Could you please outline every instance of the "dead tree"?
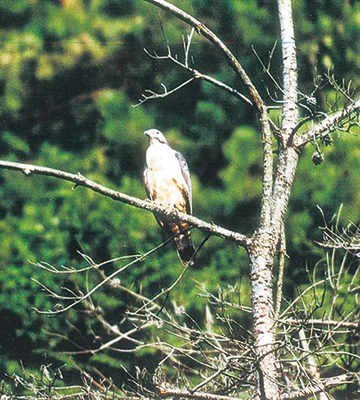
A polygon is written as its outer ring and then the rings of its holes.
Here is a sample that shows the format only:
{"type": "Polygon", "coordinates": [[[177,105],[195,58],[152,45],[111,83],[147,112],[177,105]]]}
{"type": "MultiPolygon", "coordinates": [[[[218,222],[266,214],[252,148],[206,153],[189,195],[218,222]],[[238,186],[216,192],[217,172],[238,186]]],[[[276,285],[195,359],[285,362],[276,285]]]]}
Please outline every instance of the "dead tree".
{"type": "MultiPolygon", "coordinates": [[[[280,387],[278,348],[276,344],[277,328],[282,324],[297,324],[296,320],[279,320],[279,306],[281,299],[281,285],[278,285],[278,292],[275,302],[272,283],[274,265],[278,250],[283,257],[284,252],[283,241],[284,221],[300,154],[307,144],[319,140],[329,134],[329,130],[347,128],[356,120],[360,107],[360,101],[352,102],[346,107],[330,115],[324,115],[322,120],[310,130],[300,134],[298,128],[304,124],[299,118],[298,88],[297,83],[298,77],[295,39],[291,5],[291,0],[277,0],[281,36],[279,40],[282,51],[282,82],[279,86],[282,94],[282,112],[281,125],[277,126],[269,117],[268,107],[238,60],[220,38],[201,22],[192,16],[164,0],[144,0],[182,20],[192,28],[185,49],[185,57],[183,62],[173,56],[170,46],[166,55],[148,54],[158,60],[168,59],[181,68],[185,69],[192,75],[190,79],[176,88],[169,91],[165,88],[164,93],[146,92],[140,103],[156,98],[167,97],[193,80],[204,80],[227,92],[240,100],[252,105],[256,109],[261,128],[259,135],[263,148],[262,200],[258,226],[250,238],[239,232],[232,232],[194,217],[173,211],[147,201],[143,201],[105,188],[79,175],[69,174],[47,168],[0,161],[0,168],[22,170],[26,175],[42,174],[68,180],[79,186],[84,186],[117,200],[148,210],[166,214],[185,221],[211,235],[217,235],[234,241],[246,249],[250,262],[250,271],[253,324],[252,328],[253,344],[251,349],[254,374],[252,399],[283,399],[307,398],[328,388],[340,385],[348,380],[348,375],[340,375],[329,380],[322,379],[313,371],[313,383],[306,388],[294,388],[285,392],[280,387]],[[192,37],[196,34],[201,35],[208,39],[223,56],[236,75],[240,78],[247,93],[243,94],[239,90],[202,73],[189,65],[189,52],[192,37]],[[274,152],[277,158],[274,163],[274,152]]],[[[180,398],[229,399],[229,397],[200,392],[200,388],[227,369],[218,368],[204,383],[191,390],[172,389],[160,383],[158,396],[180,398]]],[[[313,366],[306,336],[300,330],[302,346],[307,355],[305,359],[313,366]]],[[[96,286],[88,294],[73,298],[72,306],[81,302],[86,302],[98,287],[96,286]]],[[[148,312],[155,322],[158,317],[156,313],[148,312]]],[[[105,278],[105,283],[113,279],[115,275],[105,278]]],[[[141,329],[148,327],[150,323],[144,323],[141,329]]],[[[52,312],[65,312],[63,308],[52,312]]],[[[133,332],[128,332],[125,337],[130,337],[133,332]]],[[[154,305],[154,299],[146,304],[154,305]]],[[[175,329],[184,330],[179,325],[175,329]]],[[[117,338],[124,338],[123,333],[117,338]]],[[[134,262],[141,260],[140,256],[134,262]]]]}
{"type": "MultiPolygon", "coordinates": [[[[222,53],[229,64],[242,81],[248,92],[247,97],[240,95],[238,91],[212,79],[189,67],[186,56],[181,66],[193,73],[193,79],[204,79],[240,98],[252,103],[256,107],[261,125],[261,138],[263,146],[263,189],[259,225],[252,237],[245,241],[245,247],[249,256],[251,269],[253,332],[258,360],[257,370],[258,374],[258,383],[255,397],[260,399],[275,399],[279,397],[277,362],[275,347],[276,316],[273,298],[272,279],[275,256],[278,249],[283,228],[286,211],[289,200],[300,153],[307,143],[326,134],[328,129],[346,123],[351,116],[359,110],[360,102],[354,102],[347,108],[334,115],[327,117],[318,125],[310,131],[302,135],[298,134],[299,121],[298,100],[298,76],[295,38],[291,4],[291,0],[277,0],[281,36],[280,38],[282,53],[282,114],[281,127],[274,126],[268,115],[268,109],[256,88],[238,60],[218,37],[198,20],[174,6],[163,0],[145,0],[171,13],[191,26],[197,33],[206,37],[222,53]],[[277,160],[273,166],[273,154],[272,135],[277,139],[277,160]]],[[[164,57],[181,64],[171,56],[171,51],[168,47],[169,53],[164,57]]],[[[148,97],[144,97],[143,101],[151,97],[159,97],[154,92],[148,97]]],[[[165,92],[162,96],[170,94],[165,92]]]]}

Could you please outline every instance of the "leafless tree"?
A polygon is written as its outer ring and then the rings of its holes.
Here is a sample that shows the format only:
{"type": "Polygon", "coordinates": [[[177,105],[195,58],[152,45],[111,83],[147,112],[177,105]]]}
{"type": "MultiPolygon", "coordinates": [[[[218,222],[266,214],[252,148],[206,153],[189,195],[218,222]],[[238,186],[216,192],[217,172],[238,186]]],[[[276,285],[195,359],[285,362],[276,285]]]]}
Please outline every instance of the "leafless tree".
{"type": "MultiPolygon", "coordinates": [[[[216,296],[203,289],[203,294],[213,306],[220,305],[230,307],[237,312],[252,313],[252,331],[244,333],[244,338],[235,338],[230,335],[214,333],[212,329],[212,314],[209,308],[207,330],[191,329],[178,322],[158,300],[171,290],[172,286],[151,300],[122,286],[117,277],[123,270],[141,261],[147,254],[135,256],[110,276],[101,276],[101,282],[85,294],[70,292],[63,296],[46,289],[58,301],[67,301],[69,305],[52,310],[52,314],[60,313],[80,303],[114,335],[113,339],[90,353],[111,349],[119,352],[126,352],[115,345],[124,339],[133,344],[133,351],[152,345],[164,354],[163,361],[159,364],[154,381],[159,397],[230,400],[244,391],[250,399],[303,399],[318,395],[322,398],[330,398],[326,391],[357,378],[346,370],[334,376],[325,378],[319,373],[319,364],[337,364],[342,353],[357,358],[341,341],[344,336],[358,333],[358,324],[354,322],[359,313],[337,315],[333,309],[321,318],[314,318],[316,308],[302,307],[307,296],[319,299],[330,291],[334,299],[334,310],[339,286],[343,284],[345,268],[337,275],[332,267],[331,258],[327,260],[327,277],[312,281],[284,311],[280,312],[281,292],[281,269],[275,298],[272,283],[274,265],[279,252],[281,266],[285,258],[284,235],[284,221],[300,154],[306,145],[327,137],[330,131],[336,129],[350,129],[357,121],[360,103],[347,98],[348,105],[330,115],[322,114],[322,120],[305,133],[298,133],[305,121],[299,118],[299,100],[297,59],[291,0],[277,0],[282,54],[282,82],[277,86],[282,95],[281,106],[282,110],[281,123],[278,127],[269,117],[268,107],[238,60],[220,38],[196,18],[164,0],[144,0],[180,19],[190,26],[191,31],[184,45],[184,62],[174,57],[169,46],[165,55],[147,53],[158,60],[167,59],[192,74],[190,79],[170,91],[163,85],[164,93],[146,92],[140,103],[156,98],[166,97],[196,79],[204,80],[255,107],[261,127],[259,138],[263,146],[262,200],[258,226],[251,237],[219,227],[188,215],[102,187],[79,174],[71,174],[47,168],[0,161],[0,167],[23,171],[26,175],[43,174],[67,180],[133,206],[166,214],[175,219],[181,219],[206,232],[235,242],[246,249],[250,262],[251,310],[231,301],[231,292],[216,296]],[[101,320],[101,312],[97,313],[91,301],[92,294],[106,283],[127,292],[143,303],[137,310],[128,312],[134,327],[125,333],[101,320]],[[188,62],[192,36],[198,34],[208,39],[223,56],[243,84],[246,94],[192,68],[188,62]],[[188,368],[184,359],[193,361],[203,372],[203,380],[195,386],[170,386],[162,375],[162,366],[169,361],[181,368],[188,368]],[[180,337],[187,344],[180,348],[165,342],[145,343],[134,338],[134,333],[165,324],[167,329],[180,337]]],[[[342,235],[340,239],[335,232],[325,231],[332,247],[346,248],[348,242],[342,235]]],[[[37,265],[53,273],[74,273],[73,269],[65,271],[43,264],[37,265]]],[[[218,316],[231,332],[235,323],[223,313],[218,316]]],[[[140,371],[134,380],[145,396],[150,395],[141,383],[142,376],[140,371]]],[[[87,258],[89,270],[102,274],[98,264],[87,258]]],[[[322,160],[320,151],[315,155],[314,162],[322,160]]],[[[177,309],[175,313],[180,315],[186,311],[177,309]]]]}

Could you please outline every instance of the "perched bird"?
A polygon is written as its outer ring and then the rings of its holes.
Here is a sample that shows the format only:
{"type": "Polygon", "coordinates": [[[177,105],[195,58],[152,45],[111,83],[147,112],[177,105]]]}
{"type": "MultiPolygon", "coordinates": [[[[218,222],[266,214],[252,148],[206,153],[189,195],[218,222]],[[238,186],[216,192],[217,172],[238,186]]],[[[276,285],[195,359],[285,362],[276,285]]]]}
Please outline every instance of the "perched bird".
{"type": "MultiPolygon", "coordinates": [[[[174,150],[169,146],[163,133],[156,129],[151,129],[144,132],[145,135],[149,137],[150,143],[146,153],[146,162],[144,170],[144,182],[146,191],[149,199],[157,202],[166,207],[172,207],[183,213],[192,214],[192,190],[189,170],[185,158],[178,152],[174,150]]],[[[186,222],[176,222],[170,218],[160,214],[154,213],[156,219],[160,226],[168,235],[173,237],[179,258],[184,266],[193,265],[195,251],[192,243],[189,226],[186,222]]]]}

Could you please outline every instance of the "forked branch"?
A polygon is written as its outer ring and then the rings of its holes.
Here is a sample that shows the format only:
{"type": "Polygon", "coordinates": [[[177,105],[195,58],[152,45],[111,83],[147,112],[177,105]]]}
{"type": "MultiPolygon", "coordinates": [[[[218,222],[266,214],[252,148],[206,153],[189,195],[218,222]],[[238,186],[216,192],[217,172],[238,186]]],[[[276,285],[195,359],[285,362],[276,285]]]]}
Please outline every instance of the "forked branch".
{"type": "Polygon", "coordinates": [[[225,57],[230,66],[240,78],[248,90],[251,100],[256,106],[259,112],[263,112],[264,102],[247,74],[237,59],[223,41],[201,22],[189,14],[170,3],[164,0],[144,0],[169,12],[195,29],[197,33],[201,34],[211,42],[225,57]]]}
{"type": "MultiPolygon", "coordinates": [[[[223,55],[230,66],[235,72],[247,89],[249,94],[250,100],[234,89],[208,76],[193,70],[193,77],[199,79],[204,79],[227,91],[233,95],[246,101],[246,99],[254,105],[260,116],[261,130],[262,135],[264,172],[263,179],[263,189],[261,219],[260,225],[261,230],[268,229],[271,224],[268,216],[271,206],[271,202],[273,175],[273,163],[271,126],[276,133],[278,130],[274,123],[269,118],[265,104],[259,93],[249,77],[237,59],[221,39],[213,32],[197,19],[170,3],[164,0],[144,0],[172,14],[192,27],[199,34],[201,34],[211,42],[223,55]]],[[[185,54],[185,67],[188,68],[188,58],[185,54]]],[[[189,51],[189,45],[185,47],[185,52],[189,51]]],[[[191,34],[187,40],[191,40],[191,34]]],[[[169,58],[169,55],[164,57],[169,58]]]]}
{"type": "Polygon", "coordinates": [[[302,148],[304,146],[308,143],[323,136],[331,129],[335,130],[339,127],[341,127],[348,123],[350,124],[353,123],[353,118],[358,119],[358,115],[360,110],[360,100],[357,100],[352,104],[345,108],[326,118],[320,123],[312,129],[305,134],[299,137],[298,148],[302,148]]]}
{"type": "Polygon", "coordinates": [[[136,106],[140,105],[149,100],[166,97],[170,95],[192,82],[193,80],[198,79],[206,81],[223,90],[240,100],[244,101],[251,105],[254,105],[247,97],[242,94],[237,90],[214,78],[208,75],[201,73],[197,70],[189,66],[189,60],[191,41],[193,34],[194,28],[191,33],[188,37],[188,41],[186,45],[184,43],[184,62],[179,61],[176,57],[173,56],[171,50],[170,46],[167,46],[168,54],[164,56],[160,56],[155,53],[153,54],[149,53],[146,49],[144,49],[148,56],[154,59],[159,60],[169,60],[183,69],[187,70],[192,76],[191,78],[175,87],[175,88],[168,91],[165,85],[161,84],[164,89],[164,93],[156,93],[150,90],[144,91],[150,95],[145,94],[144,93],[136,106]]]}

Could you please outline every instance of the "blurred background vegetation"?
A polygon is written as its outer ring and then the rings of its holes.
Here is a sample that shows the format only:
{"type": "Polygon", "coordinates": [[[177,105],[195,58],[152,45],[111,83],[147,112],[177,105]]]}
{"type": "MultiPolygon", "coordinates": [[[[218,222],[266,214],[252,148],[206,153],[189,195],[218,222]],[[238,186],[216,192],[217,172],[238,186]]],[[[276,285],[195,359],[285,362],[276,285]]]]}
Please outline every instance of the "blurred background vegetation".
{"type": "MultiPolygon", "coordinates": [[[[205,82],[193,82],[170,97],[135,106],[147,88],[161,93],[163,82],[169,90],[190,77],[171,63],[153,60],[142,49],[165,56],[167,42],[178,58],[183,58],[183,37],[191,32],[185,24],[141,0],[9,0],[0,2],[0,154],[2,159],[39,165],[81,174],[105,186],[145,199],[142,174],[147,141],[142,131],[154,127],[163,130],[172,146],[185,154],[192,174],[195,216],[250,235],[258,222],[261,190],[261,146],[256,116],[250,107],[205,82]]],[[[156,355],[119,353],[108,351],[94,355],[73,355],[65,352],[98,347],[112,336],[99,337],[100,326],[80,308],[52,317],[37,313],[34,309],[49,310],[55,305],[34,279],[55,291],[64,286],[74,289],[84,288],[84,276],[62,278],[38,268],[33,263],[42,262],[79,269],[87,265],[79,251],[99,263],[113,258],[146,252],[164,240],[154,219],[149,213],[115,202],[83,188],[74,189],[68,182],[37,176],[28,177],[16,172],[1,170],[0,175],[0,375],[2,380],[23,370],[38,371],[42,365],[62,366],[68,383],[82,381],[78,370],[99,371],[120,386],[126,377],[120,365],[130,370],[135,366],[156,366],[156,355]]],[[[324,254],[313,242],[321,239],[322,217],[317,204],[329,220],[343,203],[342,222],[359,222],[360,183],[358,138],[345,133],[332,132],[332,146],[322,145],[326,160],[317,167],[311,162],[312,144],[302,155],[289,209],[286,228],[288,261],[284,288],[286,297],[290,299],[298,286],[305,283],[305,268],[314,265],[324,254]]],[[[303,104],[329,113],[336,102],[335,90],[325,77],[335,75],[338,81],[358,86],[360,73],[360,3],[353,0],[298,0],[294,4],[301,93],[317,98],[317,106],[303,104]]],[[[254,51],[269,69],[275,81],[281,82],[280,47],[274,47],[279,36],[276,2],[267,0],[173,0],[181,7],[202,21],[223,39],[238,58],[268,103],[277,106],[276,98],[282,98],[263,69],[254,51]]],[[[248,269],[246,253],[232,244],[212,237],[201,250],[196,263],[170,297],[178,306],[182,305],[201,325],[205,318],[205,300],[197,295],[202,284],[212,293],[236,284],[241,288],[242,303],[249,305],[248,269]]],[[[120,276],[122,284],[151,297],[173,282],[182,270],[173,247],[169,245],[120,276]]],[[[191,49],[192,66],[202,72],[211,75],[240,90],[244,89],[221,57],[205,39],[195,34],[191,49]]],[[[133,298],[108,288],[93,297],[94,305],[101,304],[105,319],[114,324],[120,323],[133,298]]],[[[122,264],[113,262],[104,267],[104,273],[111,273],[122,264]]],[[[195,245],[199,245],[204,235],[193,230],[195,245]]],[[[270,114],[277,123],[280,115],[275,107],[270,114]]],[[[89,288],[101,278],[90,276],[89,288]]],[[[308,108],[303,107],[303,116],[309,116],[308,108]]]]}

